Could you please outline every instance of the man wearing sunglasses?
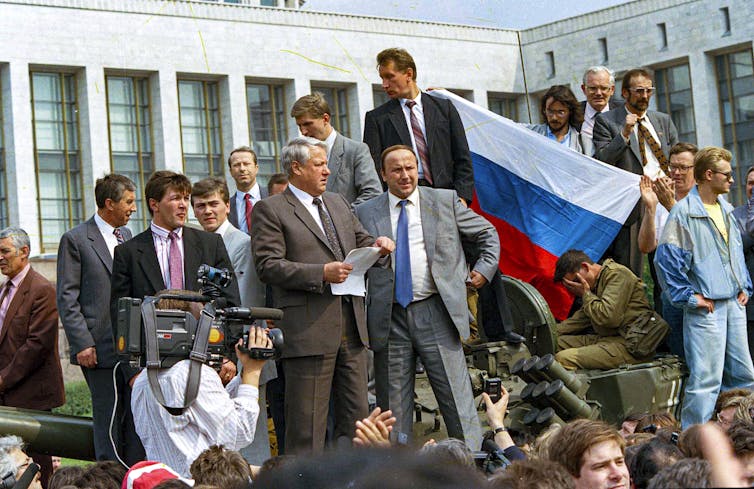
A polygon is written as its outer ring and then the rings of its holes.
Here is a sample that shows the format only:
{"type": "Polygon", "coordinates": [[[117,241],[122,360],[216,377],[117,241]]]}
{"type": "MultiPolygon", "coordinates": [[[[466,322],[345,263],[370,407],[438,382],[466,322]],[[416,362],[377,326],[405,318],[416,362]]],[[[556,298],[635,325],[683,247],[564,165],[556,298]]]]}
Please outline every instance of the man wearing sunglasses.
{"type": "Polygon", "coordinates": [[[694,159],[694,176],[698,186],[691,189],[687,197],[673,206],[660,239],[655,258],[655,264],[662,287],[674,306],[683,309],[684,349],[689,373],[681,415],[682,428],[705,422],[712,416],[720,389],[754,388],[754,369],[748,347],[745,307],[752,292],[752,285],[744,258],[741,234],[733,214],[733,207],[722,197],[730,191],[732,182],[731,153],[723,148],[709,147],[699,150],[694,159]]]}
{"type": "MultiPolygon", "coordinates": [[[[625,101],[625,105],[598,115],[595,120],[593,132],[594,155],[597,159],[639,175],[646,175],[652,180],[668,175],[669,153],[670,149],[678,140],[677,131],[669,115],[647,109],[654,91],[652,73],[645,69],[635,69],[627,71],[622,80],[621,94],[625,101]]],[[[609,257],[630,268],[638,276],[642,276],[642,255],[638,246],[638,236],[641,206],[637,204],[611,245],[605,253],[604,258],[609,257]]]]}

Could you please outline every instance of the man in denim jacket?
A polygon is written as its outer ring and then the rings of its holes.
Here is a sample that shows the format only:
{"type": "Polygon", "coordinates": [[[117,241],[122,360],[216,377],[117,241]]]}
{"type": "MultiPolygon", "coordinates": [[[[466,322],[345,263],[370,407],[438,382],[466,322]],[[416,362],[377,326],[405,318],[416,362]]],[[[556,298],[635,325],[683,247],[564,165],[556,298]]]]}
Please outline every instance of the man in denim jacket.
{"type": "Polygon", "coordinates": [[[745,308],[752,291],[752,284],[745,263],[741,235],[733,214],[733,208],[721,195],[728,193],[732,182],[731,153],[723,148],[708,147],[699,151],[695,158],[694,171],[697,187],[673,207],[660,240],[655,259],[659,278],[673,305],[684,309],[684,347],[690,374],[687,383],[681,417],[682,428],[708,421],[713,412],[715,402],[720,390],[754,387],[754,369],[748,347],[745,308]]]}

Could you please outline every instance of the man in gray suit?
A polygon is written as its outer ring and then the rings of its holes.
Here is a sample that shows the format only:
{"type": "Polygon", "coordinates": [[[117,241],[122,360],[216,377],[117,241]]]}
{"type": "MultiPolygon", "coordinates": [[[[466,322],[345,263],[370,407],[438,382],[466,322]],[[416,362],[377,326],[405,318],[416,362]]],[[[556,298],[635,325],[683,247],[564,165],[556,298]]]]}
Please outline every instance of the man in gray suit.
{"type": "Polygon", "coordinates": [[[114,248],[120,243],[131,238],[131,231],[125,227],[136,208],[134,183],[124,175],[110,174],[96,181],[95,198],[98,209],[92,218],[65,233],[59,243],[57,263],[57,307],[70,347],[71,363],[80,366],[91,393],[93,410],[95,454],[98,460],[117,460],[116,451],[129,465],[144,458],[144,450],[134,428],[130,407],[130,388],[128,383],[134,372],[126,366],[117,369],[115,375],[118,400],[112,434],[115,450],[111,442],[109,426],[114,407],[113,369],[117,361],[114,351],[109,305],[109,297],[114,248]]]}
{"type": "MultiPolygon", "coordinates": [[[[225,180],[219,177],[209,177],[193,184],[191,195],[191,201],[195,216],[204,230],[221,235],[234,269],[241,299],[241,305],[245,307],[263,307],[265,303],[265,285],[261,283],[254,268],[251,253],[250,237],[233,226],[228,219],[230,208],[229,191],[225,180]]],[[[251,465],[260,465],[271,456],[267,428],[266,390],[264,384],[277,376],[274,362],[266,362],[262,370],[259,381],[259,403],[260,407],[255,434],[252,444],[241,450],[241,453],[251,465]]],[[[221,370],[221,379],[227,383],[221,370]]]]}
{"type": "MultiPolygon", "coordinates": [[[[622,83],[622,96],[625,100],[625,106],[597,115],[593,131],[594,157],[607,163],[639,175],[647,175],[652,180],[669,175],[668,166],[670,148],[678,141],[677,131],[669,115],[648,110],[649,103],[654,91],[652,74],[646,69],[633,69],[625,73],[622,83]]],[[[641,204],[637,203],[613,242],[602,258],[612,258],[617,262],[629,268],[638,276],[642,277],[642,255],[638,246],[638,233],[640,225],[641,204]]]]}
{"type": "Polygon", "coordinates": [[[397,145],[386,149],[382,156],[382,177],[388,187],[388,192],[356,208],[357,216],[369,232],[396,237],[396,250],[392,255],[393,270],[373,268],[369,272],[367,321],[371,348],[375,353],[375,374],[378,405],[383,409],[391,409],[397,420],[393,430],[400,442],[407,442],[412,432],[413,395],[416,356],[423,362],[450,436],[465,440],[470,449],[479,450],[481,445],[481,429],[474,402],[461,341],[469,336],[469,313],[467,305],[466,283],[478,289],[490,281],[497,269],[501,245],[496,230],[489,222],[466,207],[453,190],[418,187],[417,161],[410,146],[397,145]],[[468,270],[461,239],[476,243],[478,247],[478,260],[468,270]]]}
{"type": "Polygon", "coordinates": [[[286,380],[285,392],[286,406],[286,453],[321,453],[324,447],[329,400],[333,392],[335,416],[334,438],[338,444],[353,438],[355,422],[367,416],[367,353],[368,340],[363,297],[356,295],[334,295],[331,285],[344,282],[353,268],[343,260],[352,249],[371,246],[379,247],[382,255],[391,253],[395,244],[388,238],[382,237],[375,239],[366,232],[353,213],[347,201],[340,195],[325,191],[330,171],[327,166],[326,145],[317,139],[300,137],[289,142],[282,150],[283,165],[289,176],[289,187],[282,193],[263,200],[255,206],[251,232],[252,249],[257,270],[262,281],[272,286],[273,305],[285,311],[283,319],[276,322],[286,335],[282,362],[286,380]]]}
{"type": "Polygon", "coordinates": [[[331,110],[322,93],[316,92],[298,99],[290,111],[302,135],[323,141],[327,147],[327,165],[331,175],[328,179],[326,190],[341,194],[353,207],[383,193],[382,188],[376,172],[375,165],[367,145],[348,138],[337,132],[331,125],[331,110]]]}
{"type": "Polygon", "coordinates": [[[589,67],[583,75],[581,89],[587,99],[580,104],[584,115],[584,120],[581,126],[577,128],[581,136],[581,142],[584,154],[591,156],[594,154],[593,137],[593,129],[597,115],[622,106],[622,102],[613,98],[615,87],[615,77],[613,71],[602,65],[589,67]]]}
{"type": "Polygon", "coordinates": [[[236,228],[248,234],[250,229],[249,222],[253,207],[258,201],[268,196],[268,191],[266,187],[259,185],[256,178],[259,169],[256,154],[249,146],[241,146],[232,150],[228,159],[229,171],[236,184],[237,190],[230,201],[229,221],[236,228]]]}

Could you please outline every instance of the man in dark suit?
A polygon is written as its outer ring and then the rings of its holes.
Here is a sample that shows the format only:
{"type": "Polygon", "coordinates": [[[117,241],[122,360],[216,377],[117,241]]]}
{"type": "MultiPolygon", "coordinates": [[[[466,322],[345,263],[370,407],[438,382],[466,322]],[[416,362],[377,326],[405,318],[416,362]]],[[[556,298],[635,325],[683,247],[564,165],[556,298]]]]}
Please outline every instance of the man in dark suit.
{"type": "Polygon", "coordinates": [[[331,113],[329,105],[321,93],[317,92],[298,98],[290,111],[302,135],[320,140],[327,145],[327,164],[331,174],[328,178],[326,190],[341,195],[354,207],[382,193],[382,189],[369,148],[366,144],[352,140],[337,132],[330,123],[331,113]]]}
{"type": "Polygon", "coordinates": [[[233,226],[248,234],[250,229],[249,222],[253,206],[262,199],[268,196],[268,188],[259,185],[256,178],[259,169],[256,154],[249,146],[241,146],[231,151],[228,159],[229,171],[236,184],[237,192],[230,198],[230,211],[228,219],[233,226]]]}
{"type": "Polygon", "coordinates": [[[326,145],[317,139],[301,137],[289,142],[282,150],[283,165],[289,176],[289,187],[282,193],[263,200],[255,206],[252,222],[252,249],[257,270],[262,281],[272,285],[273,305],[284,311],[284,318],[276,323],[284,331],[283,367],[286,379],[286,453],[318,453],[323,451],[331,391],[334,397],[335,425],[333,436],[337,443],[350,442],[354,432],[354,423],[367,415],[367,335],[363,296],[334,295],[331,286],[345,281],[353,267],[343,261],[352,249],[375,245],[383,256],[393,251],[394,243],[383,236],[376,240],[365,231],[342,196],[325,191],[330,172],[327,166],[326,145]]]}
{"type": "MultiPolygon", "coordinates": [[[[58,315],[55,303],[55,289],[43,276],[32,269],[29,263],[30,243],[29,237],[23,229],[10,227],[0,231],[0,272],[8,278],[0,289],[0,405],[21,408],[48,411],[65,403],[65,393],[58,349],[58,315]]],[[[47,482],[52,472],[52,461],[49,455],[30,454],[40,466],[43,487],[47,487],[47,482]]]]}
{"type": "Polygon", "coordinates": [[[143,459],[146,454],[135,431],[129,406],[131,392],[128,382],[132,373],[130,369],[120,368],[115,372],[115,386],[113,382],[113,370],[118,360],[115,354],[109,308],[101,305],[109,303],[110,282],[114,250],[117,245],[131,238],[131,232],[126,226],[132,213],[136,211],[134,182],[122,175],[111,174],[97,180],[95,187],[95,198],[98,209],[92,218],[68,231],[62,237],[58,248],[57,269],[57,305],[70,348],[70,363],[80,366],[92,397],[95,454],[98,460],[117,460],[119,455],[129,466],[143,459]],[[112,434],[109,425],[114,410],[115,414],[112,434]],[[116,391],[119,403],[115,404],[114,391],[116,391]]]}
{"type": "Polygon", "coordinates": [[[392,257],[393,269],[374,268],[369,271],[369,297],[367,315],[370,344],[375,353],[375,375],[378,405],[383,409],[391,409],[397,420],[394,430],[399,442],[408,442],[412,434],[415,361],[417,357],[422,359],[450,436],[465,440],[470,449],[479,450],[483,441],[461,342],[470,336],[466,284],[478,289],[489,282],[497,270],[500,248],[497,232],[491,224],[461,203],[455,191],[417,187],[418,174],[416,157],[408,146],[396,146],[383,151],[382,176],[388,187],[388,192],[358,207],[356,214],[369,232],[394,237],[398,246],[392,257]],[[461,240],[476,243],[476,261],[467,265],[461,240]]]}
{"type": "MultiPolygon", "coordinates": [[[[669,115],[648,110],[649,103],[654,91],[652,74],[646,69],[632,69],[624,75],[622,83],[622,94],[626,105],[598,115],[595,121],[593,136],[593,141],[595,148],[595,158],[639,175],[646,175],[653,180],[668,175],[669,150],[678,140],[677,131],[669,115]]],[[[612,258],[617,262],[629,268],[638,276],[642,277],[642,255],[638,246],[638,233],[640,224],[641,204],[638,203],[602,258],[612,258]]]]}
{"type": "Polygon", "coordinates": [[[581,102],[581,106],[584,117],[583,123],[578,127],[581,137],[581,143],[584,153],[590,156],[594,155],[593,138],[593,131],[595,119],[598,114],[614,109],[622,105],[621,101],[614,99],[615,85],[615,79],[613,71],[604,66],[594,66],[587,69],[583,76],[581,88],[587,100],[581,102]]]}
{"type": "Polygon", "coordinates": [[[468,204],[473,199],[474,185],[472,163],[464,128],[458,113],[449,100],[436,98],[420,91],[416,82],[417,72],[414,60],[407,51],[397,48],[382,50],[376,57],[383,88],[391,100],[367,113],[365,118],[364,141],[369,147],[378,172],[382,150],[394,145],[406,145],[413,149],[419,160],[419,184],[439,188],[455,189],[458,195],[468,204]]]}
{"type": "MultiPolygon", "coordinates": [[[[159,291],[166,289],[183,289],[198,291],[197,272],[200,265],[207,264],[216,268],[233,270],[229,257],[220,235],[209,233],[184,226],[188,213],[191,184],[186,176],[169,171],[158,171],[152,174],[145,187],[145,196],[152,219],[149,228],[132,239],[115,248],[111,287],[111,315],[113,332],[116,328],[118,299],[124,297],[142,298],[146,296],[153,296],[159,291]]],[[[240,306],[239,289],[235,281],[221,291],[230,306],[240,306]]]]}

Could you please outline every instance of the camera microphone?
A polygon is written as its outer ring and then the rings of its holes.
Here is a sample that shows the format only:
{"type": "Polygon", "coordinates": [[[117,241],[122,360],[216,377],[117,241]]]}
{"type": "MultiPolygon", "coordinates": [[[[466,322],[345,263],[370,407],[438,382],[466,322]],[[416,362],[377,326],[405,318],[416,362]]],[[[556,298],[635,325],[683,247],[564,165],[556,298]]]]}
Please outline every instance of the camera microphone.
{"type": "Polygon", "coordinates": [[[283,317],[283,311],[278,309],[261,307],[230,307],[218,312],[228,319],[251,320],[260,319],[281,320],[283,317]]]}

